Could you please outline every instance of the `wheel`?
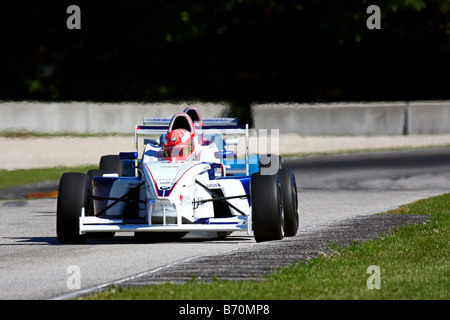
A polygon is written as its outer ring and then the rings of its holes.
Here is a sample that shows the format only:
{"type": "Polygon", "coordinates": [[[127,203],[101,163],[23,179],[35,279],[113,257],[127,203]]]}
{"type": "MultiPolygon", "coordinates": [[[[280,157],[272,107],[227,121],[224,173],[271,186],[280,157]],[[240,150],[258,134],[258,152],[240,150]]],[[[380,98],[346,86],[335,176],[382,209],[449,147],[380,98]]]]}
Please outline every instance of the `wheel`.
{"type": "Polygon", "coordinates": [[[87,205],[87,198],[89,191],[89,175],[82,173],[64,173],[60,180],[58,193],[57,206],[56,229],[58,241],[62,243],[84,243],[88,235],[79,233],[79,219],[81,215],[81,209],[87,205]]]}
{"type": "Polygon", "coordinates": [[[99,169],[105,171],[103,172],[112,173],[118,173],[119,177],[123,175],[123,161],[121,160],[119,155],[106,155],[101,157],[99,165],[99,169]]]}
{"type": "MultiPolygon", "coordinates": [[[[114,172],[104,170],[96,169],[92,169],[87,172],[90,180],[89,183],[89,193],[93,196],[93,192],[91,187],[92,185],[92,179],[97,176],[101,176],[108,173],[112,173],[114,172]]],[[[88,233],[88,238],[100,239],[104,239],[111,238],[115,235],[115,232],[92,232],[88,233]]],[[[93,216],[95,215],[94,208],[94,204],[92,199],[88,199],[86,206],[85,215],[88,216],[93,216]]]]}
{"type": "Polygon", "coordinates": [[[252,223],[255,240],[258,242],[274,240],[281,240],[284,236],[284,226],[282,204],[280,192],[281,193],[278,174],[272,175],[262,175],[259,173],[255,173],[251,175],[250,188],[252,211],[252,223]]]}
{"type": "Polygon", "coordinates": [[[88,176],[89,174],[90,179],[92,179],[97,176],[101,176],[106,173],[112,173],[111,171],[107,171],[98,169],[91,169],[87,171],[88,176]]]}
{"type": "Polygon", "coordinates": [[[281,169],[278,171],[281,187],[282,203],[284,214],[284,226],[285,236],[295,236],[298,230],[299,224],[298,204],[297,189],[294,175],[292,171],[288,169],[281,169]]]}

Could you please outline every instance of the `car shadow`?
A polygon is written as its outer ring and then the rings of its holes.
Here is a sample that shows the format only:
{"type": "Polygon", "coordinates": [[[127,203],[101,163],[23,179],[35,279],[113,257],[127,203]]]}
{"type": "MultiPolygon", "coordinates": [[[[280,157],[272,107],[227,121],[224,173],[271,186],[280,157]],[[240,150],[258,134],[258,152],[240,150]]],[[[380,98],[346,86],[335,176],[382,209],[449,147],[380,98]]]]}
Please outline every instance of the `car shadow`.
{"type": "MultiPolygon", "coordinates": [[[[230,235],[226,237],[214,237],[210,235],[192,235],[190,234],[180,239],[160,238],[136,239],[133,234],[129,235],[118,235],[106,238],[93,238],[89,237],[84,244],[76,244],[79,245],[105,245],[138,244],[178,243],[206,243],[210,242],[216,244],[224,243],[229,244],[235,242],[242,242],[253,241],[253,237],[237,235],[236,236],[230,235]]],[[[0,246],[41,245],[67,245],[59,242],[56,236],[52,236],[48,237],[4,237],[4,239],[9,239],[15,241],[12,243],[2,243],[0,246]]]]}

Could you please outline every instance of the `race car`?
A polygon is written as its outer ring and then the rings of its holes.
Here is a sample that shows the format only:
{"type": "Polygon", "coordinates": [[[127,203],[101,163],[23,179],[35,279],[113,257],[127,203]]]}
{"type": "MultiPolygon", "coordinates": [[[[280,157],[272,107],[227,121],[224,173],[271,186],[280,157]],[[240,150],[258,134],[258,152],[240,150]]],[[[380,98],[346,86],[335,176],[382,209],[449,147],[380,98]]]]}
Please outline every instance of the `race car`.
{"type": "Polygon", "coordinates": [[[170,118],[143,118],[143,124],[135,126],[135,151],[101,156],[99,168],[85,173],[65,172],[60,179],[57,203],[56,233],[60,243],[84,243],[88,237],[112,237],[118,232],[134,232],[135,238],[170,239],[179,239],[190,232],[205,231],[214,231],[223,236],[242,230],[255,237],[257,242],[281,239],[285,236],[293,236],[298,232],[299,220],[296,180],[293,171],[283,168],[281,157],[274,155],[248,155],[249,133],[248,125],[238,125],[236,118],[220,118],[202,119],[196,107],[189,107],[170,118]],[[241,141],[245,143],[245,156],[239,159],[231,147],[241,141]],[[139,144],[143,137],[151,134],[154,138],[144,139],[144,146],[140,155],[139,144]]]}

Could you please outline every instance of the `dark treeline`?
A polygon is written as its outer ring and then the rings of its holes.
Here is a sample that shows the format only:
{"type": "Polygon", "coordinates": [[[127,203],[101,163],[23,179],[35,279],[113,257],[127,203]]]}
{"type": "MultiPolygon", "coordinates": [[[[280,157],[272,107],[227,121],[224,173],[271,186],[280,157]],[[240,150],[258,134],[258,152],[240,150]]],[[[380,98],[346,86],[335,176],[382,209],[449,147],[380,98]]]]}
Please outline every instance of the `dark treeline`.
{"type": "Polygon", "coordinates": [[[166,1],[139,0],[117,1],[98,0],[84,1],[17,1],[2,5],[0,30],[0,100],[85,101],[136,101],[193,100],[226,101],[235,106],[234,113],[245,113],[250,103],[258,101],[298,101],[421,100],[450,98],[447,76],[450,68],[450,0],[346,0],[336,1],[314,0],[221,0],[166,1]],[[81,30],[69,30],[65,23],[71,15],[65,12],[70,4],[78,5],[81,10],[81,30]],[[368,30],[366,23],[371,14],[365,12],[371,4],[380,7],[381,29],[368,30]]]}

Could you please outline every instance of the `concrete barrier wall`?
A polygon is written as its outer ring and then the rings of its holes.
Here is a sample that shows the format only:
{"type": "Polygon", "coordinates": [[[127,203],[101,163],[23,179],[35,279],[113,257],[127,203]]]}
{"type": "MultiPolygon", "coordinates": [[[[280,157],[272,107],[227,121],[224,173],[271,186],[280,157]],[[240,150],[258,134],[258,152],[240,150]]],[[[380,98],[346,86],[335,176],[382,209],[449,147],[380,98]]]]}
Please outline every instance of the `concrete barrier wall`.
{"type": "Polygon", "coordinates": [[[296,133],[302,135],[377,135],[381,134],[390,135],[398,135],[403,133],[405,103],[381,104],[365,103],[367,104],[266,104],[253,106],[253,116],[255,128],[279,129],[281,133],[296,133]]]}
{"type": "Polygon", "coordinates": [[[193,105],[198,107],[204,118],[223,116],[229,114],[229,108],[228,104],[204,103],[102,103],[79,102],[57,103],[25,102],[2,102],[0,106],[0,131],[26,131],[42,133],[65,133],[65,132],[86,134],[105,133],[134,133],[134,125],[142,123],[143,117],[172,117],[174,113],[183,111],[185,107],[193,105]]]}
{"type": "Polygon", "coordinates": [[[435,134],[450,133],[450,101],[432,101],[430,102],[388,102],[366,103],[294,104],[285,103],[269,104],[253,104],[252,109],[255,129],[279,129],[281,134],[286,133],[294,133],[307,136],[312,135],[359,135],[363,136],[386,135],[419,134],[435,134]]]}
{"type": "MultiPolygon", "coordinates": [[[[314,135],[360,135],[365,136],[415,134],[441,134],[450,133],[450,101],[418,101],[414,102],[341,103],[317,104],[282,103],[254,104],[252,110],[255,129],[279,129],[281,133],[293,133],[307,136],[314,135]]],[[[80,102],[54,103],[30,102],[2,102],[0,106],[0,132],[9,131],[25,131],[45,133],[78,133],[82,134],[109,133],[132,133],[136,124],[142,123],[142,117],[171,117],[174,113],[182,111],[186,106],[196,105],[204,118],[223,116],[229,116],[230,106],[225,103],[106,103],[80,102]]]]}
{"type": "Polygon", "coordinates": [[[408,106],[408,130],[410,134],[435,134],[450,133],[450,101],[444,101],[440,102],[411,102],[408,106]]]}

